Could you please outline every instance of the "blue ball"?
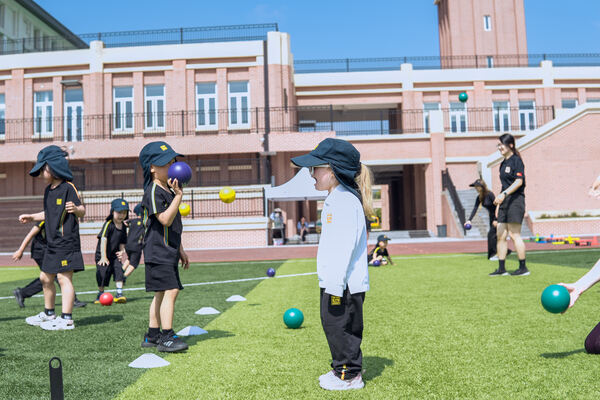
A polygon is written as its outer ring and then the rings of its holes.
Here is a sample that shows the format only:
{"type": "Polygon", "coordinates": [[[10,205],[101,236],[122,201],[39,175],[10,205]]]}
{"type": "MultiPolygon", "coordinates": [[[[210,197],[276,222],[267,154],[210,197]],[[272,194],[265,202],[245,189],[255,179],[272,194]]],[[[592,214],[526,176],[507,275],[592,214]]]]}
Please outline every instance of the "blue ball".
{"type": "Polygon", "coordinates": [[[555,285],[551,285],[544,289],[541,296],[541,301],[543,306],[548,312],[555,313],[561,313],[565,311],[568,307],[570,303],[570,295],[567,289],[563,286],[554,284],[555,285]]]}
{"type": "Polygon", "coordinates": [[[169,168],[168,173],[168,177],[171,179],[177,179],[180,185],[182,186],[186,184],[191,180],[192,174],[192,170],[190,166],[184,162],[180,161],[172,164],[169,168]]]}
{"type": "Polygon", "coordinates": [[[374,265],[372,266],[379,266],[381,265],[381,261],[379,260],[374,260],[372,264],[374,265]]]}
{"type": "Polygon", "coordinates": [[[274,270],[276,269],[270,268],[266,271],[267,276],[271,277],[275,276],[276,271],[274,270]]]}
{"type": "Polygon", "coordinates": [[[291,308],[286,310],[283,316],[283,320],[286,326],[291,329],[297,329],[302,325],[304,318],[302,311],[296,308],[291,308]]]}
{"type": "Polygon", "coordinates": [[[470,230],[472,228],[471,224],[467,224],[469,223],[465,224],[465,226],[464,226],[466,230],[470,230]]]}

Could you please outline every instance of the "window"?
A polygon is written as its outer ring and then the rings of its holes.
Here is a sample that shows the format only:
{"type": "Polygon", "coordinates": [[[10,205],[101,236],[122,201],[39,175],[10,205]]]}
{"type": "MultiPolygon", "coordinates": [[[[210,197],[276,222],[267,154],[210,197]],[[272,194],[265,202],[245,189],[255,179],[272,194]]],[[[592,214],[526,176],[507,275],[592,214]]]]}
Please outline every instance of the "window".
{"type": "Polygon", "coordinates": [[[34,49],[38,50],[42,47],[40,30],[36,28],[37,29],[34,29],[33,41],[34,41],[33,45],[34,49]]]}
{"type": "Polygon", "coordinates": [[[129,86],[127,87],[114,87],[114,98],[113,103],[114,125],[113,132],[133,132],[133,87],[129,86]]]}
{"type": "Polygon", "coordinates": [[[250,124],[249,117],[250,110],[249,97],[249,88],[248,81],[240,81],[238,82],[229,82],[229,124],[231,128],[248,128],[250,124]]]}
{"type": "Polygon", "coordinates": [[[4,93],[0,93],[0,139],[4,140],[5,134],[5,95],[4,93]]]}
{"type": "Polygon", "coordinates": [[[83,91],[80,87],[76,89],[69,89],[64,91],[64,141],[83,141],[83,126],[82,122],[83,116],[83,91]]]}
{"type": "Polygon", "coordinates": [[[12,31],[13,35],[15,38],[19,36],[19,15],[17,11],[13,11],[12,14],[12,31]]]}
{"type": "Polygon", "coordinates": [[[576,108],[577,106],[577,100],[575,99],[563,99],[561,103],[562,103],[562,108],[565,109],[569,109],[576,108]]]}
{"type": "Polygon", "coordinates": [[[149,85],[144,87],[145,95],[145,130],[164,130],[165,126],[165,104],[164,85],[149,85]]]}
{"type": "Polygon", "coordinates": [[[493,60],[493,56],[487,56],[486,59],[487,67],[489,68],[493,68],[494,65],[493,60]]]}
{"type": "Polygon", "coordinates": [[[25,19],[24,21],[25,33],[25,37],[27,38],[31,38],[32,36],[32,23],[28,20],[25,19]]]}
{"type": "Polygon", "coordinates": [[[509,103],[506,101],[498,101],[493,103],[494,127],[495,132],[506,132],[510,131],[510,118],[509,103]]]}
{"type": "Polygon", "coordinates": [[[536,127],[535,104],[534,101],[519,101],[519,122],[521,131],[530,130],[534,130],[536,127]]]}
{"type": "Polygon", "coordinates": [[[52,91],[42,91],[40,92],[34,92],[34,134],[39,137],[46,136],[52,136],[53,130],[53,95],[52,91]]]}
{"type": "Polygon", "coordinates": [[[6,8],[4,4],[0,4],[0,28],[4,28],[5,26],[5,16],[6,8]]]}
{"type": "Polygon", "coordinates": [[[600,98],[588,98],[587,101],[589,103],[598,103],[600,102],[600,98]]]}
{"type": "Polygon", "coordinates": [[[423,122],[424,128],[424,132],[426,133],[430,133],[431,129],[430,113],[431,111],[440,110],[440,103],[438,102],[427,102],[423,104],[423,111],[424,109],[423,116],[424,120],[423,122]]]}
{"type": "Polygon", "coordinates": [[[451,132],[467,132],[467,115],[466,104],[461,102],[451,102],[450,105],[450,128],[451,132]]]}
{"type": "Polygon", "coordinates": [[[216,108],[217,100],[216,83],[212,82],[206,83],[196,83],[196,102],[197,110],[196,108],[197,116],[196,121],[197,129],[202,130],[213,130],[217,128],[216,108]]]}
{"type": "Polygon", "coordinates": [[[484,30],[487,31],[491,31],[491,16],[489,15],[485,15],[483,18],[484,30]]]}

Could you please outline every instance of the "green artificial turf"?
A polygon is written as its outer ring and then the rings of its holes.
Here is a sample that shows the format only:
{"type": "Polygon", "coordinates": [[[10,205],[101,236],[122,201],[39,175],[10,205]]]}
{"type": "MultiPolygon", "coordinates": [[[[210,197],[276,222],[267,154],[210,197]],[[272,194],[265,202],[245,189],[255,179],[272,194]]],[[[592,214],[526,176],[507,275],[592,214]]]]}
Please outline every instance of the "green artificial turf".
{"type": "MultiPolygon", "coordinates": [[[[551,283],[575,281],[600,258],[599,250],[560,251],[527,254],[531,277],[487,277],[497,265],[480,255],[443,255],[395,257],[396,265],[370,269],[372,287],[365,300],[365,327],[363,345],[365,390],[331,395],[318,387],[318,376],[329,369],[329,351],[319,321],[317,276],[311,275],[189,287],[184,290],[176,305],[175,329],[196,324],[210,333],[186,339],[191,347],[185,354],[159,354],[172,365],[147,371],[128,368],[127,364],[148,350],[138,347],[146,325],[150,295],[141,291],[128,293],[129,303],[108,308],[93,305],[75,311],[76,330],[64,332],[47,332],[25,325],[23,318],[40,310],[41,298],[29,299],[25,310],[18,310],[13,300],[0,300],[0,319],[4,322],[0,337],[0,398],[22,399],[49,398],[47,359],[57,354],[63,360],[66,399],[325,399],[334,398],[415,399],[532,399],[597,398],[600,357],[584,353],[584,338],[600,319],[598,288],[586,291],[574,308],[562,316],[545,312],[540,304],[541,291],[551,283]],[[282,321],[282,313],[291,306],[304,310],[305,322],[299,330],[286,329],[282,321]],[[212,306],[225,312],[216,316],[197,316],[193,312],[203,306],[212,306]],[[230,303],[223,301],[234,293],[247,297],[246,302],[230,303]]],[[[263,277],[268,267],[277,267],[277,277],[315,271],[315,260],[291,260],[279,265],[272,263],[251,263],[194,265],[183,276],[184,283],[263,277]]],[[[93,289],[93,269],[75,277],[77,291],[93,289]]],[[[0,269],[0,296],[9,295],[14,287],[26,281],[7,282],[0,269]]],[[[142,286],[143,270],[138,270],[127,286],[142,286]]],[[[506,263],[509,270],[518,267],[512,255],[506,263]]],[[[82,295],[83,300],[92,300],[92,295],[82,295]]]]}

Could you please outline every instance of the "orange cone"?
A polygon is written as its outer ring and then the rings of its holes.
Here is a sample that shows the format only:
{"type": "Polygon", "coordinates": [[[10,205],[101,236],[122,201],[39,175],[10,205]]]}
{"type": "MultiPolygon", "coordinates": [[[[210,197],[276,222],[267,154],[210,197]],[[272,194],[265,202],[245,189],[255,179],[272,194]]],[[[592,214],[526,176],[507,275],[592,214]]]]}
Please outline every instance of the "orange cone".
{"type": "Polygon", "coordinates": [[[598,246],[599,244],[598,240],[596,236],[594,236],[591,243],[591,246],[598,246]]]}

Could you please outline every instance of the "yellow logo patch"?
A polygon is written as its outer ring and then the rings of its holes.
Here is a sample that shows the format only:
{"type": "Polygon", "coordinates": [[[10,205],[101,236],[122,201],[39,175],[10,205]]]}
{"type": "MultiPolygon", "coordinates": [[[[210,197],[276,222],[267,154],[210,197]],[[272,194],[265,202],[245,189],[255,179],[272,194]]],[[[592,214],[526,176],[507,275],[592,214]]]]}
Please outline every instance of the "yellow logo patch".
{"type": "Polygon", "coordinates": [[[61,262],[61,266],[63,266],[63,267],[68,265],[68,261],[66,260],[62,260],[61,262]]]}
{"type": "Polygon", "coordinates": [[[332,223],[332,215],[333,214],[329,213],[326,216],[326,222],[328,223],[332,223]]]}
{"type": "Polygon", "coordinates": [[[123,200],[121,204],[123,205],[127,205],[126,204],[123,200]]]}
{"type": "Polygon", "coordinates": [[[60,198],[56,199],[56,205],[62,205],[62,200],[63,199],[60,198]]]}
{"type": "Polygon", "coordinates": [[[141,221],[139,221],[138,220],[137,225],[141,225],[141,221]]]}
{"type": "Polygon", "coordinates": [[[341,305],[341,297],[335,296],[331,296],[331,305],[334,306],[341,305]]]}
{"type": "Polygon", "coordinates": [[[161,150],[166,151],[168,149],[166,145],[162,145],[160,146],[161,150]]]}

